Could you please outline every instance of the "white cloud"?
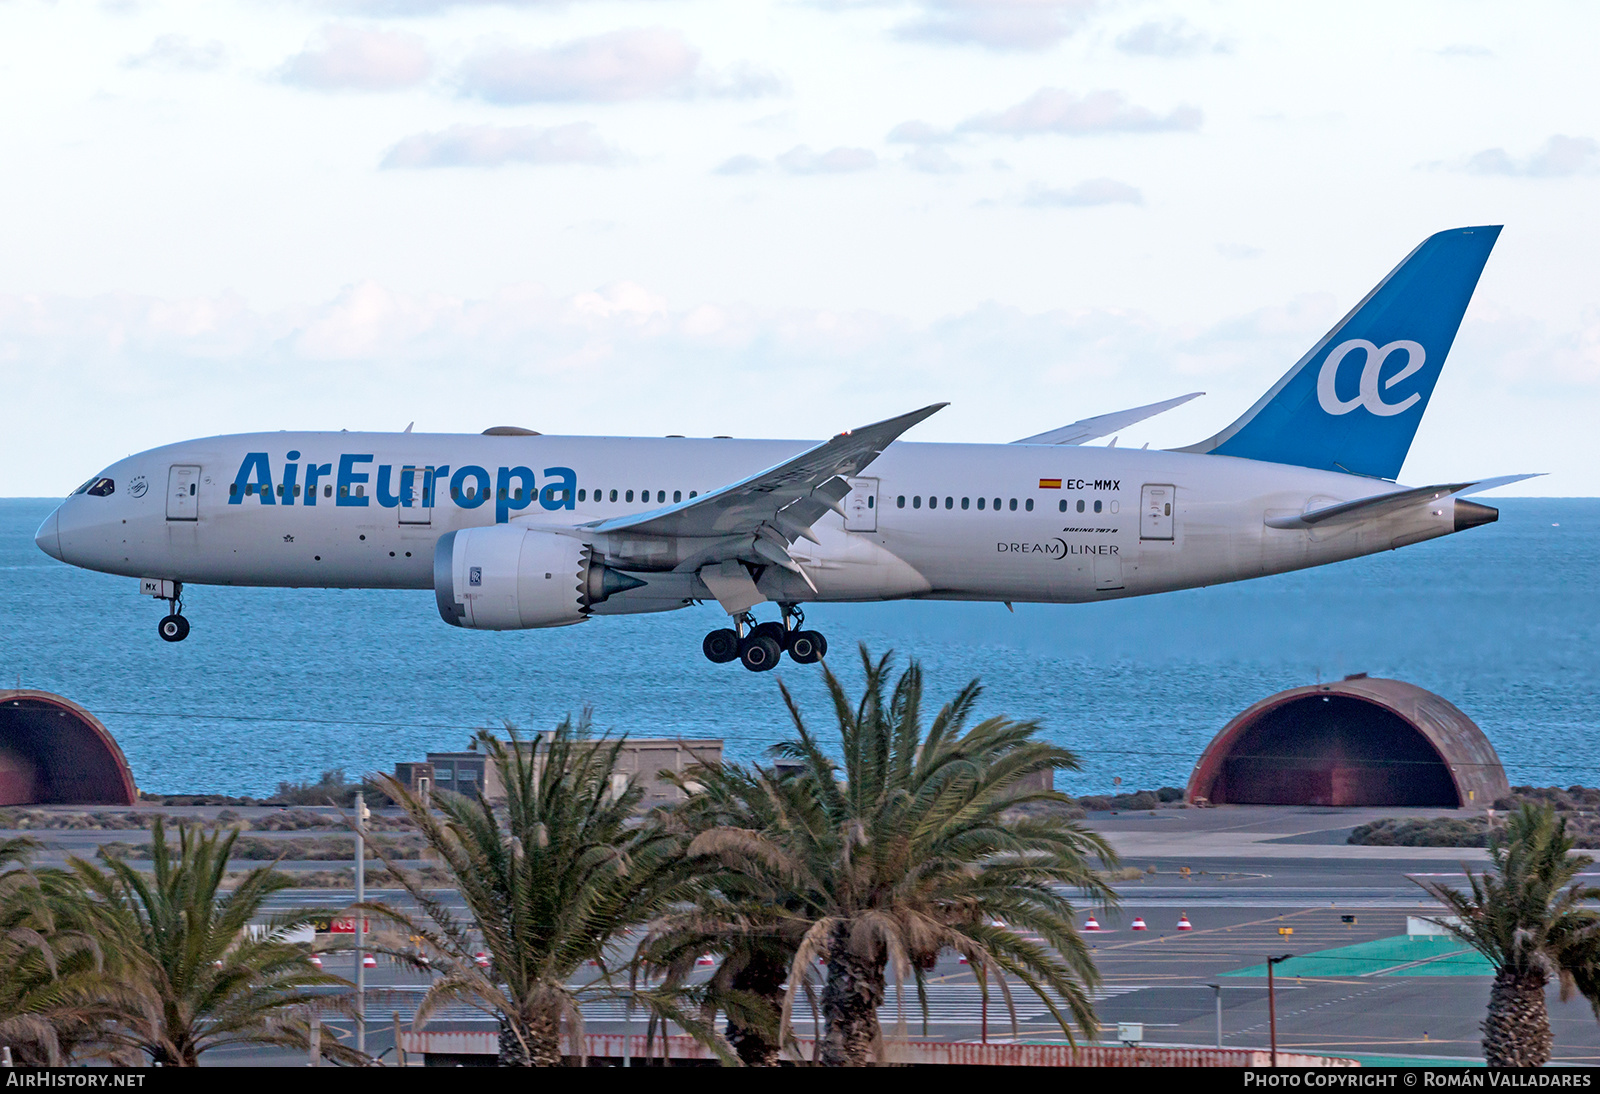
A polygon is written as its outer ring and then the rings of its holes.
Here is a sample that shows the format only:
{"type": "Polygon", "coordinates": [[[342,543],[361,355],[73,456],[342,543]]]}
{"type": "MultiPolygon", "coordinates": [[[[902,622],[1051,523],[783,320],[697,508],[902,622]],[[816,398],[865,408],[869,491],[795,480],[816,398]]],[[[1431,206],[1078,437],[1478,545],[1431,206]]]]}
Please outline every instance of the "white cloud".
{"type": "Polygon", "coordinates": [[[897,124],[885,138],[892,143],[928,144],[946,142],[954,139],[955,135],[947,129],[940,129],[922,120],[913,120],[897,124]]]}
{"type": "Polygon", "coordinates": [[[945,148],[935,143],[916,147],[904,160],[906,165],[917,171],[932,174],[952,174],[961,172],[963,168],[959,162],[955,160],[945,148]]]}
{"type": "Polygon", "coordinates": [[[764,161],[757,157],[747,154],[739,154],[728,159],[714,169],[713,173],[723,175],[740,175],[754,173],[764,169],[766,165],[764,161]]]}
{"type": "Polygon", "coordinates": [[[921,0],[919,16],[897,28],[897,35],[903,38],[984,47],[996,50],[1041,50],[1049,48],[1080,29],[1089,14],[1097,5],[1095,0],[921,0]]]}
{"type": "Polygon", "coordinates": [[[1037,187],[1021,203],[1033,207],[1077,208],[1117,204],[1143,205],[1143,196],[1138,189],[1129,184],[1109,178],[1099,178],[1084,181],[1067,188],[1037,187]]]}
{"type": "Polygon", "coordinates": [[[711,70],[680,32],[663,28],[645,28],[610,32],[549,47],[499,45],[483,48],[460,65],[455,78],[463,94],[504,105],[538,102],[619,102],[651,98],[702,95],[731,98],[752,98],[781,93],[785,84],[774,73],[744,62],[723,71],[711,70]]]}
{"type": "Polygon", "coordinates": [[[799,145],[776,157],[776,166],[791,174],[819,174],[850,173],[872,169],[877,166],[878,159],[875,153],[865,148],[837,147],[819,154],[806,145],[799,145]]]}
{"type": "Polygon", "coordinates": [[[227,54],[226,46],[219,40],[197,41],[181,34],[173,33],[158,36],[146,50],[123,59],[124,66],[130,68],[145,68],[173,72],[187,71],[196,72],[213,71],[225,65],[227,54]]]}
{"type": "Polygon", "coordinates": [[[1200,110],[1190,106],[1179,106],[1164,114],[1130,103],[1122,92],[1101,89],[1081,96],[1059,88],[1043,88],[1024,101],[1002,111],[980,113],[960,123],[957,130],[1020,136],[1046,133],[1072,135],[1108,133],[1193,131],[1199,128],[1202,118],[1200,110]]]}
{"type": "Polygon", "coordinates": [[[441,131],[420,133],[402,139],[391,148],[381,163],[381,168],[499,167],[511,164],[540,165],[565,164],[616,165],[626,158],[602,139],[595,125],[580,122],[551,127],[525,126],[456,125],[441,131]]]}
{"type": "Polygon", "coordinates": [[[1600,165],[1600,144],[1591,138],[1554,135],[1540,148],[1523,160],[1515,160],[1501,148],[1485,149],[1468,158],[1463,169],[1471,174],[1534,177],[1563,177],[1589,172],[1600,165]]]}
{"type": "Polygon", "coordinates": [[[289,58],[280,71],[285,83],[316,90],[390,91],[413,86],[427,79],[432,70],[432,60],[422,39],[409,33],[348,25],[332,25],[324,28],[318,38],[303,51],[289,58]]]}
{"type": "Polygon", "coordinates": [[[1198,56],[1207,53],[1228,53],[1231,48],[1228,43],[1216,39],[1179,17],[1163,22],[1152,21],[1144,23],[1118,36],[1115,43],[1118,49],[1128,54],[1169,58],[1198,56]]]}

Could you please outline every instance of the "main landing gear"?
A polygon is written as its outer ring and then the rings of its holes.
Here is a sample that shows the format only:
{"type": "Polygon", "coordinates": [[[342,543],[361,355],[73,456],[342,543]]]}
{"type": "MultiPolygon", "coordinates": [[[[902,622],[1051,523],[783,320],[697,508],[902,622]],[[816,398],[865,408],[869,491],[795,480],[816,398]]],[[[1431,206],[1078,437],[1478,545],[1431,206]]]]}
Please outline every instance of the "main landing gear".
{"type": "Polygon", "coordinates": [[[162,640],[173,643],[182,641],[190,634],[190,623],[182,613],[181,583],[173,581],[172,596],[163,598],[168,601],[170,612],[158,622],[158,632],[162,640]]]}
{"type": "Polygon", "coordinates": [[[762,672],[775,668],[785,651],[796,664],[811,664],[820,661],[827,652],[827,641],[820,632],[802,629],[805,616],[795,604],[780,605],[783,617],[781,622],[756,623],[747,611],[734,617],[734,627],[715,630],[706,635],[702,645],[705,656],[714,663],[726,663],[738,659],[749,671],[762,672]]]}

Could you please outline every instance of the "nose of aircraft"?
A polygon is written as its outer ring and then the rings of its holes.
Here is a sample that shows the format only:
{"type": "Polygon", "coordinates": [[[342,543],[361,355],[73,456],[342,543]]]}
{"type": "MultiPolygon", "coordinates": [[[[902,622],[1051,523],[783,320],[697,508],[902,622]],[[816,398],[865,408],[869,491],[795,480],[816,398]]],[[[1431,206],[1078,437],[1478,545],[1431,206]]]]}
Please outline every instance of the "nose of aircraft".
{"type": "Polygon", "coordinates": [[[47,554],[60,561],[65,561],[60,547],[59,526],[59,508],[52,512],[39,528],[35,536],[35,541],[38,547],[47,554]]]}

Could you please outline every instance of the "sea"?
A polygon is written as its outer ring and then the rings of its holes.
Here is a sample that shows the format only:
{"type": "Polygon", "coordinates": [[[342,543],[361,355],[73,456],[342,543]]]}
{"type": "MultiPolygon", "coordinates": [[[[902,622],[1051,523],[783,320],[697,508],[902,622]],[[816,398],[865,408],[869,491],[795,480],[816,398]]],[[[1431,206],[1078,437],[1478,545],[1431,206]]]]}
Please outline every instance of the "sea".
{"type": "MultiPolygon", "coordinates": [[[[829,637],[828,664],[853,694],[861,681],[861,651],[923,666],[927,710],[978,678],[984,687],[978,714],[1037,719],[1045,736],[1077,753],[1082,769],[1057,775],[1057,788],[1084,795],[1184,784],[1203,748],[1235,713],[1278,690],[1361,672],[1404,680],[1443,695],[1477,721],[1496,747],[1512,784],[1598,785],[1600,726],[1600,498],[1483,499],[1501,510],[1500,522],[1401,550],[1295,573],[1196,590],[1086,605],[893,603],[810,607],[807,622],[829,637]]],[[[144,791],[260,796],[335,768],[354,778],[441,750],[462,750],[479,728],[541,730],[590,710],[596,733],[723,738],[728,757],[757,761],[795,729],[778,689],[786,684],[809,727],[826,739],[833,718],[819,668],[788,663],[765,675],[707,662],[699,651],[702,634],[726,622],[714,603],[659,615],[605,618],[554,630],[481,634],[444,625],[428,591],[291,590],[193,586],[184,597],[193,632],[184,643],[167,644],[155,632],[164,604],[138,595],[136,580],[83,571],[48,558],[32,540],[56,499],[0,499],[0,688],[19,686],[61,693],[98,715],[120,743],[144,791]]]]}

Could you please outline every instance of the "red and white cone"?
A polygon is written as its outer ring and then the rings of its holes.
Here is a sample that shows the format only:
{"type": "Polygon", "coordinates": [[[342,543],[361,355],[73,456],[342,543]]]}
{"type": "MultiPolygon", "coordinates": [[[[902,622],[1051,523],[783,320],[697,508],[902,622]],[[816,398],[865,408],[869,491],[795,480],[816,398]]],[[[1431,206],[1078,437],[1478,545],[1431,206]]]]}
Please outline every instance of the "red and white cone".
{"type": "Polygon", "coordinates": [[[375,955],[368,953],[363,956],[362,964],[364,968],[372,969],[377,967],[375,955]]]}
{"type": "Polygon", "coordinates": [[[310,964],[315,968],[320,969],[323,967],[323,963],[319,955],[313,954],[309,958],[310,964]]]}
{"type": "Polygon", "coordinates": [[[477,951],[474,956],[474,961],[477,966],[481,968],[487,968],[490,963],[488,956],[485,951],[477,951]]]}
{"type": "Polygon", "coordinates": [[[1098,931],[1102,929],[1094,916],[1090,914],[1083,928],[1084,931],[1098,931]]]}
{"type": "Polygon", "coordinates": [[[696,967],[711,967],[715,965],[715,960],[712,954],[702,954],[696,961],[696,967]]]}
{"type": "Polygon", "coordinates": [[[961,955],[958,959],[958,963],[964,965],[969,964],[969,959],[965,955],[961,955]]]}
{"type": "Polygon", "coordinates": [[[1130,929],[1136,931],[1143,931],[1148,930],[1146,922],[1140,917],[1136,916],[1133,921],[1130,929]]]}
{"type": "Polygon", "coordinates": [[[1185,912],[1180,914],[1180,918],[1176,929],[1179,931],[1192,931],[1193,927],[1185,912]]]}

